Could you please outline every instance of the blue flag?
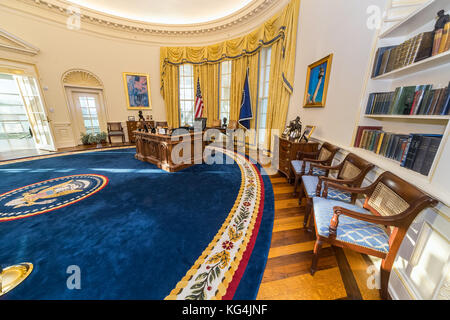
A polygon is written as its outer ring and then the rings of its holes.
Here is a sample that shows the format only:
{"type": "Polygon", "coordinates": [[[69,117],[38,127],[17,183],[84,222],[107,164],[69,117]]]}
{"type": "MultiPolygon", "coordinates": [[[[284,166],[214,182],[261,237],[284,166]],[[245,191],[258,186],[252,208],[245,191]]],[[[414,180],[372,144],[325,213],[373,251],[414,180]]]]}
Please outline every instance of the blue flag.
{"type": "Polygon", "coordinates": [[[245,80],[243,93],[241,106],[239,120],[239,124],[247,129],[250,129],[250,120],[253,119],[253,115],[252,111],[251,100],[249,85],[248,73],[248,69],[247,71],[246,80],[245,80]]]}

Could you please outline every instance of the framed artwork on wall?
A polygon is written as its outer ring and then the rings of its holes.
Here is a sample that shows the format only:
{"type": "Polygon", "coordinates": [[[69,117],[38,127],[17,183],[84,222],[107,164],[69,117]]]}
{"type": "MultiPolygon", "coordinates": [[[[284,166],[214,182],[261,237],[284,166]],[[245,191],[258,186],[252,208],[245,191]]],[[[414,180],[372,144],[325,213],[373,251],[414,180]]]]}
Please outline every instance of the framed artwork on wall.
{"type": "Polygon", "coordinates": [[[331,54],[326,57],[308,66],[307,73],[306,85],[304,101],[304,107],[324,107],[326,103],[327,94],[328,86],[331,70],[333,54],[331,54]]]}
{"type": "Polygon", "coordinates": [[[152,110],[151,103],[151,97],[149,83],[149,74],[129,73],[123,73],[123,78],[127,103],[127,108],[131,110],[152,110]]]}

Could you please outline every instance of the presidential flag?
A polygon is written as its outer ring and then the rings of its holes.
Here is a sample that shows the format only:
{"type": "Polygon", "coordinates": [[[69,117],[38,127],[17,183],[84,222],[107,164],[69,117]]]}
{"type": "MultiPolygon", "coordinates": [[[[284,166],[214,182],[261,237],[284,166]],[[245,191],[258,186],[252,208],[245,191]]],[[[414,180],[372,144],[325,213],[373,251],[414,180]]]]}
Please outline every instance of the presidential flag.
{"type": "Polygon", "coordinates": [[[250,120],[253,119],[253,114],[252,110],[250,93],[249,84],[249,79],[248,74],[249,70],[247,69],[246,79],[245,80],[242,98],[241,108],[240,109],[239,124],[247,129],[250,129],[250,120]]]}
{"type": "Polygon", "coordinates": [[[195,109],[194,115],[195,113],[195,119],[202,118],[203,116],[204,103],[203,100],[201,92],[200,83],[199,79],[198,77],[197,88],[197,89],[195,101],[195,109]]]}

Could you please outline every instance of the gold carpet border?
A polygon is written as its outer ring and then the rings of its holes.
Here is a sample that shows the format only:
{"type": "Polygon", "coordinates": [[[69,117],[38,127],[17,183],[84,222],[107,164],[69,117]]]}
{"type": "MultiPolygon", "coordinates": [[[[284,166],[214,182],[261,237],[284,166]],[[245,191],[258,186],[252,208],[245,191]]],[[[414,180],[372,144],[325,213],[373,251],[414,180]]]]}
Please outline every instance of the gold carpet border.
{"type": "Polygon", "coordinates": [[[135,146],[125,146],[121,147],[104,148],[100,149],[85,150],[75,151],[69,151],[58,153],[58,152],[54,154],[47,154],[35,156],[16,159],[8,160],[0,162],[0,166],[15,163],[27,162],[32,161],[44,159],[48,158],[52,158],[72,155],[76,154],[80,154],[98,152],[104,152],[113,150],[130,149],[135,148],[135,146]]]}
{"type": "Polygon", "coordinates": [[[252,219],[248,226],[247,231],[241,245],[236,253],[234,258],[224,275],[222,281],[218,286],[215,295],[209,300],[219,300],[226,294],[229,284],[232,280],[234,275],[240,264],[243,255],[252,235],[256,221],[259,208],[261,199],[261,182],[254,166],[248,159],[241,155],[221,148],[209,147],[210,148],[223,153],[234,159],[238,165],[241,171],[241,185],[239,193],[234,205],[222,226],[212,241],[197,260],[191,268],[166,298],[164,300],[177,300],[179,294],[186,288],[190,281],[213,251],[217,244],[222,238],[223,234],[227,230],[235,215],[236,211],[239,207],[247,182],[245,176],[244,169],[240,162],[236,160],[239,157],[245,161],[254,173],[256,186],[256,204],[253,210],[252,219]]]}

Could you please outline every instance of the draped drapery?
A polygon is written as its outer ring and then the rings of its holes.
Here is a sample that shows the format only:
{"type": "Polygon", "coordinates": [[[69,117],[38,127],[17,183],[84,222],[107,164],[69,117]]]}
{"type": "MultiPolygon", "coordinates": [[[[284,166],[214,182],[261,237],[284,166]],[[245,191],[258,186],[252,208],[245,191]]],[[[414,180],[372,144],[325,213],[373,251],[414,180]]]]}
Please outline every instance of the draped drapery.
{"type": "MultiPolygon", "coordinates": [[[[289,98],[292,93],[295,67],[295,58],[298,18],[300,0],[292,0],[285,8],[251,33],[241,37],[205,47],[162,47],[160,60],[161,78],[161,92],[165,101],[168,121],[172,127],[179,127],[178,80],[172,77],[178,77],[178,66],[185,63],[190,63],[194,65],[194,80],[196,85],[199,76],[209,125],[218,118],[219,71],[218,64],[225,60],[233,60],[231,92],[230,120],[238,120],[243,87],[247,68],[249,68],[249,79],[254,115],[256,111],[256,103],[258,88],[259,52],[263,47],[272,46],[271,71],[271,79],[266,129],[282,129],[285,123],[289,102],[289,98]]],[[[251,124],[254,129],[255,120],[251,124]]]]}

